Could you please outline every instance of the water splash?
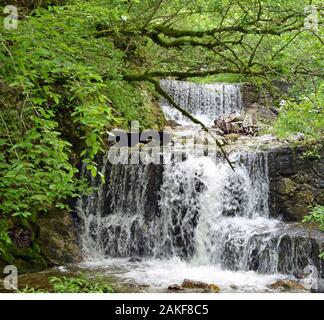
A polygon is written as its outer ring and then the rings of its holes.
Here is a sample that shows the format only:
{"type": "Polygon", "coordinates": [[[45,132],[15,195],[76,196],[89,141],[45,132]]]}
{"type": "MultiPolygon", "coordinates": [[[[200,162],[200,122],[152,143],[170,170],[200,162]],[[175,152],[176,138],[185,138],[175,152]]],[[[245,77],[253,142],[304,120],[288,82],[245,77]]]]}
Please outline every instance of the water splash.
{"type": "Polygon", "coordinates": [[[83,225],[82,239],[86,254],[94,259],[105,257],[128,257],[137,256],[149,258],[166,258],[179,257],[194,266],[215,265],[226,270],[255,271],[263,273],[281,273],[302,275],[305,267],[313,264],[321,270],[321,263],[318,258],[319,250],[318,243],[278,220],[269,218],[268,196],[269,188],[267,162],[267,155],[262,152],[240,152],[231,155],[231,160],[236,162],[236,170],[232,171],[226,163],[215,156],[188,155],[185,161],[160,165],[108,165],[104,160],[103,169],[108,170],[108,182],[102,185],[98,182],[98,191],[91,197],[84,197],[79,204],[83,225]]]}

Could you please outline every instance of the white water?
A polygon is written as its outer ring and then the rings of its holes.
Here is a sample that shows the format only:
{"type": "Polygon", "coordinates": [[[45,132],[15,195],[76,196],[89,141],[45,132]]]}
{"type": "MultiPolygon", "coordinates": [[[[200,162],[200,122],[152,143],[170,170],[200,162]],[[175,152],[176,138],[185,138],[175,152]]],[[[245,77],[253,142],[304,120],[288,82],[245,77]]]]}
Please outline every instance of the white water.
{"type": "MultiPolygon", "coordinates": [[[[161,86],[166,92],[171,95],[174,101],[181,107],[188,111],[203,123],[209,126],[213,125],[213,122],[218,116],[231,114],[240,113],[242,109],[240,86],[237,84],[226,84],[222,83],[208,84],[198,84],[190,82],[169,80],[161,80],[161,86]]],[[[161,104],[164,112],[167,118],[175,121],[181,125],[192,125],[192,122],[186,118],[178,111],[171,107],[166,101],[162,100],[161,104]]]]}
{"type": "MultiPolygon", "coordinates": [[[[215,154],[206,156],[198,152],[189,152],[185,161],[158,165],[143,164],[137,165],[108,165],[105,157],[101,171],[110,177],[105,185],[92,181],[99,189],[93,196],[82,198],[79,204],[79,211],[83,226],[82,241],[87,261],[82,266],[89,268],[104,268],[105,272],[118,275],[124,281],[132,281],[139,284],[147,284],[156,289],[164,289],[171,284],[181,284],[185,278],[218,284],[225,292],[235,291],[239,292],[268,291],[267,286],[277,279],[292,277],[293,273],[302,273],[306,265],[312,265],[313,244],[304,236],[295,236],[295,231],[291,232],[283,222],[270,218],[268,202],[269,187],[267,161],[266,152],[237,152],[231,155],[231,160],[236,162],[235,172],[215,154]],[[140,262],[129,262],[129,257],[140,257],[140,262]]],[[[239,112],[241,107],[239,89],[235,86],[217,84],[208,86],[169,81],[165,81],[161,83],[181,106],[192,112],[191,107],[196,106],[196,117],[200,113],[211,121],[218,115],[239,112]],[[222,94],[210,93],[210,89],[222,88],[222,94]],[[231,92],[229,96],[225,97],[225,92],[231,92]]],[[[168,112],[168,106],[163,107],[172,120],[183,123],[177,115],[168,112]]]]}
{"type": "MultiPolygon", "coordinates": [[[[287,279],[287,275],[273,274],[269,275],[259,274],[253,271],[244,272],[239,270],[235,272],[223,269],[219,266],[215,265],[196,265],[182,260],[176,257],[169,259],[144,259],[140,262],[132,263],[126,258],[105,259],[88,261],[79,266],[88,270],[99,271],[104,274],[117,276],[121,284],[129,284],[146,285],[150,286],[146,291],[154,292],[165,291],[171,284],[181,284],[185,278],[197,281],[202,281],[211,284],[217,284],[220,288],[222,292],[263,292],[272,291],[269,287],[269,285],[280,279],[287,279]]],[[[304,284],[308,285],[309,279],[305,279],[304,284]]]]}

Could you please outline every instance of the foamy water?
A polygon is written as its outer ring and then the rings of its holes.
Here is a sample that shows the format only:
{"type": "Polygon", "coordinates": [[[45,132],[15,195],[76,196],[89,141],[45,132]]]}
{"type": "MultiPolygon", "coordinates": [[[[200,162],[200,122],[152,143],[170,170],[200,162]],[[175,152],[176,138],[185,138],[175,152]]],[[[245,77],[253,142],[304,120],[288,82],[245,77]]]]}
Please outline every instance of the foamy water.
{"type": "Polygon", "coordinates": [[[129,259],[118,259],[95,260],[82,263],[81,268],[94,270],[99,269],[103,273],[117,276],[123,284],[134,283],[138,285],[148,285],[147,291],[153,291],[166,290],[169,285],[176,284],[181,285],[184,279],[188,279],[198,281],[202,281],[211,284],[215,284],[220,287],[221,292],[268,292],[272,290],[267,286],[281,279],[287,279],[287,275],[274,274],[270,275],[264,275],[251,271],[247,272],[222,270],[219,266],[201,265],[197,265],[185,262],[178,258],[173,258],[169,260],[152,259],[142,260],[139,262],[129,262],[129,259]]]}

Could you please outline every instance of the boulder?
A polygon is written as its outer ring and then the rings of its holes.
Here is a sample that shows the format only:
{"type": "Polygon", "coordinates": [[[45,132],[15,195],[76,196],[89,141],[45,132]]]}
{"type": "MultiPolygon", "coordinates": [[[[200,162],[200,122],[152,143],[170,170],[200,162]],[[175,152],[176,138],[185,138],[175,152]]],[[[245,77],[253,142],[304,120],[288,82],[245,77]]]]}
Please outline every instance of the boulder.
{"type": "Polygon", "coordinates": [[[177,284],[172,284],[174,285],[170,285],[168,288],[169,291],[180,291],[184,289],[179,285],[177,284]]]}
{"type": "Polygon", "coordinates": [[[128,262],[133,263],[139,263],[143,260],[139,257],[136,256],[132,257],[128,260],[128,262]]]}
{"type": "Polygon", "coordinates": [[[176,128],[180,126],[175,120],[166,120],[166,124],[165,125],[166,127],[170,127],[171,129],[176,128]]]}
{"type": "Polygon", "coordinates": [[[81,250],[78,244],[74,223],[70,212],[59,209],[53,209],[41,216],[40,216],[37,222],[38,234],[38,239],[40,246],[40,250],[42,255],[46,260],[50,266],[59,265],[69,263],[79,262],[82,259],[81,250]]]}
{"type": "Polygon", "coordinates": [[[289,194],[294,191],[295,187],[296,189],[296,185],[290,178],[286,178],[284,177],[278,181],[277,188],[277,192],[283,195],[285,195],[289,194]]]}
{"type": "Polygon", "coordinates": [[[219,293],[220,291],[220,289],[217,285],[213,284],[209,284],[208,287],[209,290],[214,293],[219,293]]]}
{"type": "Polygon", "coordinates": [[[207,289],[208,287],[208,283],[203,282],[199,281],[195,281],[187,279],[185,279],[182,284],[183,289],[184,288],[191,289],[207,289]]]}
{"type": "Polygon", "coordinates": [[[295,292],[304,291],[308,290],[305,287],[296,281],[285,279],[283,280],[279,280],[270,285],[269,284],[269,288],[282,291],[293,291],[295,292]]]}

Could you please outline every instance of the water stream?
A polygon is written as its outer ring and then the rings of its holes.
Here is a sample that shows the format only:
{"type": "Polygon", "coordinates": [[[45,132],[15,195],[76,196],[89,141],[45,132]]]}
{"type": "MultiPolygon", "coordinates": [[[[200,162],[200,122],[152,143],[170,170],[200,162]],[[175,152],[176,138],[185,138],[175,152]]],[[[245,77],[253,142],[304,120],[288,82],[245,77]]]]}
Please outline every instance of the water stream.
{"type": "MultiPolygon", "coordinates": [[[[267,152],[258,151],[237,150],[231,153],[231,159],[235,164],[235,172],[216,152],[206,155],[202,152],[187,152],[183,160],[157,164],[150,163],[110,165],[106,155],[102,160],[102,173],[106,175],[106,181],[103,185],[99,179],[92,179],[92,183],[98,190],[90,196],[83,197],[77,206],[82,224],[81,239],[86,260],[81,267],[99,269],[109,274],[117,275],[121,281],[149,285],[147,291],[166,289],[170,284],[182,282],[185,278],[218,284],[224,292],[268,291],[268,285],[279,279],[291,279],[302,278],[305,285],[310,285],[316,271],[317,275],[322,272],[318,257],[318,244],[315,239],[310,239],[302,228],[270,217],[269,208],[269,185],[267,152]]],[[[240,85],[213,84],[205,85],[165,80],[161,85],[181,106],[209,124],[219,115],[242,112],[240,85]]],[[[167,117],[184,125],[188,122],[162,100],[162,105],[167,117]]]]}

